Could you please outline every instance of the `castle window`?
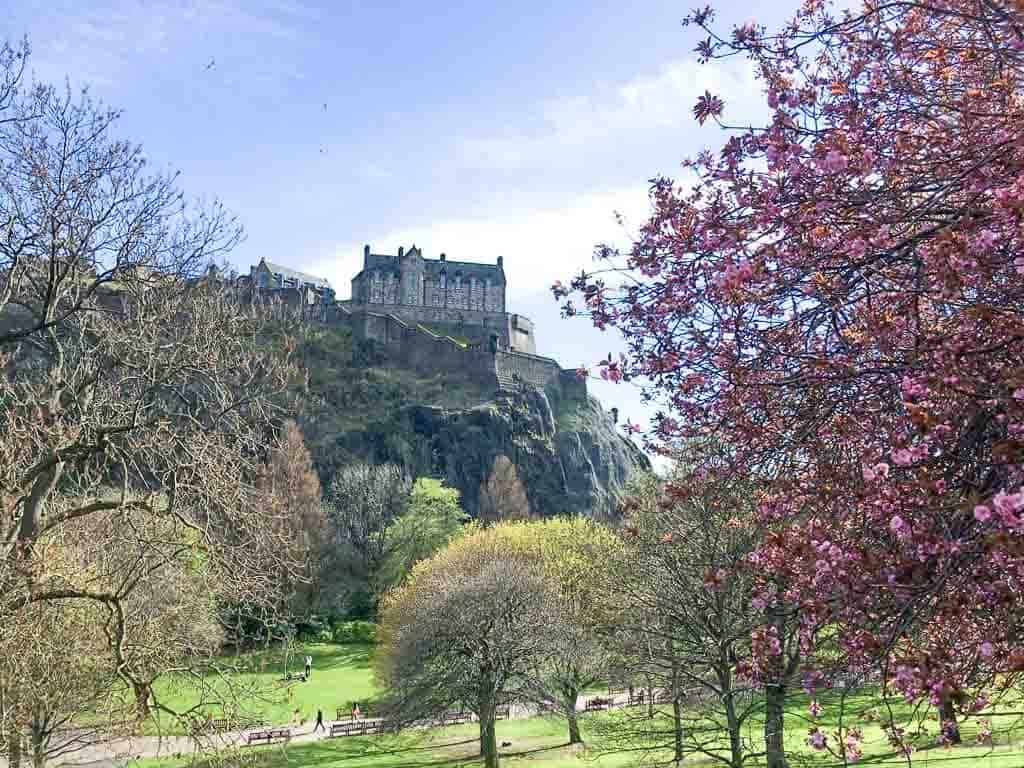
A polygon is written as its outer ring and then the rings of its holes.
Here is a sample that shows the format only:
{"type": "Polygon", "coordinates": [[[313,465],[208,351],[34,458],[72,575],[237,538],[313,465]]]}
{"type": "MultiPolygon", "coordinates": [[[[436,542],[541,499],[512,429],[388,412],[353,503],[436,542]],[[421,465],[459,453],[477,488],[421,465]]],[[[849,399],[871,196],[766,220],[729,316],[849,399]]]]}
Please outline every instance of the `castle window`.
{"type": "Polygon", "coordinates": [[[461,275],[457,274],[455,277],[455,286],[453,286],[457,289],[461,289],[461,275]]]}

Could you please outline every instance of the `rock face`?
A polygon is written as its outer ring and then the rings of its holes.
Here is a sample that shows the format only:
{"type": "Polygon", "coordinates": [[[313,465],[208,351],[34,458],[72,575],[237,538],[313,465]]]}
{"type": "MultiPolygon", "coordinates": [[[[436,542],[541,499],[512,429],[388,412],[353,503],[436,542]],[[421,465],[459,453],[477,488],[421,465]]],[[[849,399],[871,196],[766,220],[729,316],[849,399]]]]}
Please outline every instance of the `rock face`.
{"type": "Polygon", "coordinates": [[[401,424],[417,447],[413,454],[419,458],[415,471],[445,478],[445,483],[460,490],[465,510],[476,518],[480,508],[480,490],[500,454],[511,460],[526,491],[532,515],[582,514],[597,517],[613,517],[624,485],[634,471],[651,467],[647,458],[634,444],[617,433],[612,418],[592,396],[580,401],[557,402],[558,394],[527,387],[473,408],[458,410],[411,404],[400,413],[401,424]]]}

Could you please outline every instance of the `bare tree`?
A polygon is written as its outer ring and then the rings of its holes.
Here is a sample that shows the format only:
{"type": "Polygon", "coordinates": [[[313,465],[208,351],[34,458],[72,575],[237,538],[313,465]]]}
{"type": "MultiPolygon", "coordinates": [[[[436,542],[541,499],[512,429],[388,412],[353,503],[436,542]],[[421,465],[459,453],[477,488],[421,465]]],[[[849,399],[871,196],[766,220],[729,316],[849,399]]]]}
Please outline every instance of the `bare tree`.
{"type": "Polygon", "coordinates": [[[624,527],[624,558],[608,572],[608,634],[625,645],[624,656],[631,658],[632,675],[657,691],[646,696],[647,712],[626,713],[607,728],[606,748],[612,751],[644,749],[653,757],[665,753],[676,764],[692,753],[735,768],[764,758],[773,745],[782,743],[782,720],[771,707],[781,707],[800,658],[793,617],[779,602],[764,608],[754,600],[752,577],[743,560],[759,543],[761,534],[752,515],[750,487],[678,475],[680,479],[664,488],[649,484],[632,497],[624,527]],[[748,664],[753,636],[778,644],[771,670],[752,670],[748,664]],[[743,728],[764,711],[768,701],[763,749],[743,739],[743,728]],[[774,629],[766,629],[765,610],[779,615],[774,629]],[[653,708],[655,697],[672,707],[668,710],[653,708]],[[768,689],[765,698],[754,694],[761,687],[768,689]],[[721,740],[723,726],[729,738],[721,740]]]}
{"type": "MultiPolygon", "coordinates": [[[[240,239],[238,226],[217,204],[199,209],[186,204],[172,176],[148,175],[140,148],[112,137],[117,115],[67,91],[3,89],[12,78],[10,57],[0,52],[0,98],[7,98],[0,127],[0,622],[26,639],[41,636],[40,609],[54,602],[92,604],[103,618],[91,631],[100,638],[120,684],[130,691],[135,719],[165,705],[153,699],[152,682],[163,671],[189,669],[200,651],[208,657],[215,636],[206,631],[210,610],[226,604],[279,605],[281,572],[301,572],[294,541],[277,505],[254,504],[254,484],[280,415],[272,400],[291,374],[284,349],[266,347],[263,319],[208,268],[240,239]]],[[[3,713],[26,711],[17,701],[3,713]]],[[[6,720],[3,731],[26,725],[6,720]]]]}
{"type": "Polygon", "coordinates": [[[502,453],[495,457],[491,472],[480,488],[479,519],[486,523],[493,523],[502,521],[528,519],[530,515],[530,507],[525,488],[519,479],[515,466],[509,458],[502,453]]]}
{"type": "Polygon", "coordinates": [[[370,610],[373,590],[371,584],[385,556],[387,534],[390,524],[401,516],[408,503],[411,481],[401,468],[395,465],[355,464],[341,468],[332,481],[328,495],[329,509],[330,539],[325,567],[326,589],[341,589],[349,593],[350,605],[365,601],[362,610],[370,610]]]}
{"type": "Polygon", "coordinates": [[[387,712],[396,725],[433,718],[454,704],[463,702],[478,715],[481,754],[486,768],[497,768],[498,756],[495,734],[496,707],[509,702],[523,688],[531,671],[551,654],[547,630],[556,617],[555,598],[537,560],[509,550],[486,529],[462,538],[438,554],[416,566],[408,580],[385,599],[379,633],[380,651],[375,665],[379,680],[388,689],[387,712]]]}

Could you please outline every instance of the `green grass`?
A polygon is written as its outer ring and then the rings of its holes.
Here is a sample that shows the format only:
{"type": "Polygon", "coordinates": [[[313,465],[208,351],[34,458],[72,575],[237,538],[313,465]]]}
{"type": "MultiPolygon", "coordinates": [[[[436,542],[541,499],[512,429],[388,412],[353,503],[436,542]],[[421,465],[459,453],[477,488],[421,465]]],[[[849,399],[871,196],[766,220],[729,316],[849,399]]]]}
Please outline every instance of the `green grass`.
{"type": "MultiPolygon", "coordinates": [[[[291,765],[330,768],[458,768],[479,765],[476,724],[380,737],[352,737],[241,752],[260,768],[283,768],[291,765]]],[[[568,747],[565,721],[550,716],[497,723],[497,739],[512,744],[500,749],[503,765],[524,768],[621,768],[645,763],[637,754],[606,753],[595,726],[627,715],[622,709],[607,713],[596,713],[582,718],[585,747],[568,747]]],[[[915,748],[911,765],[945,768],[1023,768],[1024,760],[1024,720],[1012,702],[1002,707],[1003,713],[992,717],[996,737],[994,746],[975,745],[976,723],[970,720],[962,726],[964,745],[948,748],[934,744],[938,725],[932,708],[912,708],[897,698],[889,702],[898,725],[914,733],[915,748]]],[[[844,722],[855,722],[864,728],[863,757],[857,765],[882,766],[907,766],[906,759],[894,752],[878,722],[864,722],[864,714],[871,709],[886,712],[875,691],[848,696],[845,702],[844,722]]],[[[813,750],[805,743],[810,722],[806,696],[793,696],[787,711],[787,745],[792,768],[824,768],[843,764],[833,756],[813,750]]],[[[837,695],[821,700],[825,710],[816,723],[830,734],[839,724],[840,707],[837,695]]],[[[186,759],[137,762],[138,768],[178,768],[190,764],[186,759]]],[[[743,735],[753,744],[761,745],[761,721],[752,720],[743,735]]],[[[714,765],[695,755],[687,757],[685,765],[714,765]]],[[[627,712],[635,716],[640,710],[632,709],[627,712]]],[[[747,763],[754,768],[762,763],[747,763]]]]}
{"type": "MultiPolygon", "coordinates": [[[[301,672],[303,657],[307,654],[313,658],[312,675],[307,682],[284,683],[283,653],[278,650],[221,659],[222,663],[237,670],[222,678],[218,676],[204,681],[215,693],[205,699],[228,697],[228,692],[234,687],[235,697],[245,701],[239,715],[261,719],[272,724],[287,724],[297,708],[304,721],[314,719],[318,708],[322,709],[326,720],[334,720],[337,707],[346,706],[353,701],[365,703],[376,695],[369,664],[372,645],[355,645],[310,644],[292,651],[290,671],[301,672]]],[[[198,687],[190,680],[168,678],[157,684],[155,693],[159,701],[176,711],[183,711],[199,703],[198,687]]],[[[181,724],[166,721],[149,724],[148,732],[181,733],[181,724]]],[[[216,718],[224,715],[223,708],[214,705],[203,709],[216,718]]]]}

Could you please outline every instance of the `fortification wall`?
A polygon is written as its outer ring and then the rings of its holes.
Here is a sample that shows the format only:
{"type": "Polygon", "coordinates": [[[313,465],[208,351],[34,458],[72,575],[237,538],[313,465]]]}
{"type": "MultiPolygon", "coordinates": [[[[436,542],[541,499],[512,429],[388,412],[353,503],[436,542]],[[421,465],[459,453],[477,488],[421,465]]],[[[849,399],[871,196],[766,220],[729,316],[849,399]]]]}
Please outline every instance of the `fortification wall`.
{"type": "Polygon", "coordinates": [[[351,328],[356,338],[369,339],[379,343],[385,355],[396,364],[425,375],[433,375],[457,372],[486,387],[497,389],[498,385],[492,356],[485,345],[462,346],[451,339],[411,325],[396,316],[340,308],[335,317],[334,323],[346,325],[351,328]]]}
{"type": "Polygon", "coordinates": [[[499,345],[507,347],[509,343],[509,330],[507,316],[501,312],[490,312],[462,309],[397,304],[381,305],[363,305],[346,302],[338,305],[350,312],[358,313],[367,312],[386,315],[393,314],[412,326],[417,323],[428,324],[441,324],[455,328],[459,326],[466,326],[465,336],[472,338],[487,338],[492,333],[499,337],[499,345]],[[477,328],[484,329],[485,333],[473,332],[477,328]]]}
{"type": "Polygon", "coordinates": [[[543,388],[553,383],[560,384],[561,369],[558,363],[552,359],[524,353],[499,350],[494,357],[494,364],[498,380],[503,386],[507,386],[517,378],[539,388],[543,388]]]}
{"type": "Polygon", "coordinates": [[[355,337],[378,342],[389,359],[397,364],[427,375],[459,372],[486,387],[513,389],[520,381],[542,389],[553,385],[559,388],[563,396],[572,399],[585,399],[587,395],[586,381],[578,377],[575,371],[562,369],[556,360],[538,355],[500,349],[492,353],[489,344],[480,343],[463,346],[451,339],[410,324],[396,315],[357,310],[338,305],[329,322],[350,327],[355,337]]]}

